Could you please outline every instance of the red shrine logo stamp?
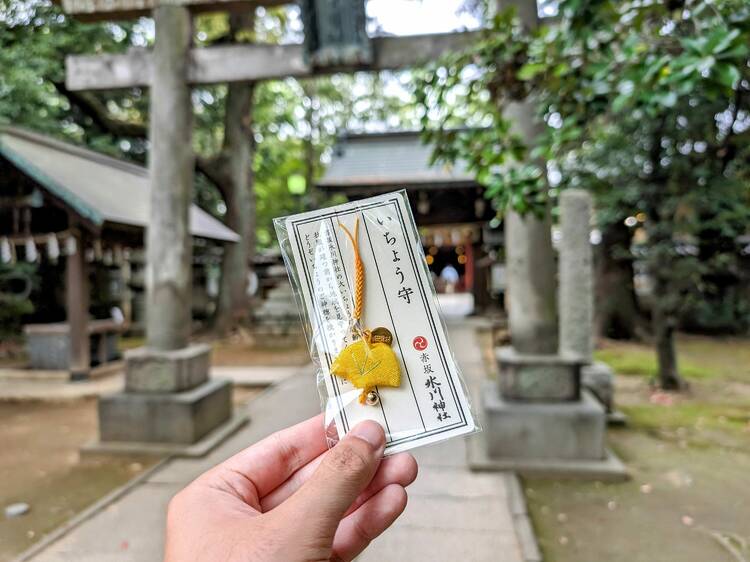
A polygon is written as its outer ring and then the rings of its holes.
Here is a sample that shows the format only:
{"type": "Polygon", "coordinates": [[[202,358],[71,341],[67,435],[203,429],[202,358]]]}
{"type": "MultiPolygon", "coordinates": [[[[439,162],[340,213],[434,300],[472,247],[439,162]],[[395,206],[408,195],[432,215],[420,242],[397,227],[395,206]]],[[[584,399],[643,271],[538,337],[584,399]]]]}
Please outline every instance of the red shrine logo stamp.
{"type": "Polygon", "coordinates": [[[426,338],[423,336],[418,336],[414,338],[413,342],[413,346],[416,350],[421,351],[425,350],[428,346],[428,342],[426,338]]]}

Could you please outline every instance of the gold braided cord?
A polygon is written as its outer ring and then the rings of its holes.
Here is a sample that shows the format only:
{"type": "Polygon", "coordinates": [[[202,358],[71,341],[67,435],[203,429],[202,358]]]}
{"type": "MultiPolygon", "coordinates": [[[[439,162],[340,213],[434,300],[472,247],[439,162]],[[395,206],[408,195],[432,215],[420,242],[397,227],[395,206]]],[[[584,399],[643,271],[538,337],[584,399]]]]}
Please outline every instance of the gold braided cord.
{"type": "Polygon", "coordinates": [[[347,235],[353,246],[354,258],[355,280],[354,308],[353,317],[355,321],[361,319],[364,302],[364,291],[365,279],[363,262],[360,255],[358,242],[359,220],[358,216],[355,221],[354,234],[349,231],[346,226],[339,221],[339,225],[347,235]]]}

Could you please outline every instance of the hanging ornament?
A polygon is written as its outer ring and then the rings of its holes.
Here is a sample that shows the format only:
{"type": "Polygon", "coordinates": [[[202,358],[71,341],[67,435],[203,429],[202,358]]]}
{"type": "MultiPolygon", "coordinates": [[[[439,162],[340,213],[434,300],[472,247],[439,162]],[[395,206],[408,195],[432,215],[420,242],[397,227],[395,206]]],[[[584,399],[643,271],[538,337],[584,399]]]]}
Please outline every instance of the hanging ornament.
{"type": "Polygon", "coordinates": [[[0,261],[7,264],[12,263],[12,257],[11,244],[7,237],[3,237],[0,241],[0,261]]]}
{"type": "Polygon", "coordinates": [[[65,241],[65,255],[70,256],[75,255],[77,251],[77,241],[75,237],[69,234],[65,241]]]}
{"type": "Polygon", "coordinates": [[[36,262],[38,258],[38,253],[35,242],[33,237],[29,236],[25,242],[25,258],[27,262],[32,263],[36,262]]]}
{"type": "Polygon", "coordinates": [[[96,239],[93,244],[94,259],[97,261],[101,261],[103,256],[103,250],[102,243],[100,239],[96,239]]]}
{"type": "Polygon", "coordinates": [[[400,387],[401,375],[399,362],[391,346],[393,338],[390,332],[384,326],[371,330],[362,328],[361,320],[363,316],[365,280],[364,266],[359,250],[358,241],[359,219],[357,217],[353,235],[341,222],[339,225],[352,243],[354,255],[355,287],[352,332],[357,339],[343,349],[334,361],[330,369],[333,374],[351,382],[355,387],[362,390],[359,397],[360,404],[375,405],[379,403],[380,399],[377,389],[378,386],[400,387]]]}
{"type": "Polygon", "coordinates": [[[59,243],[57,237],[54,233],[49,233],[47,240],[47,254],[48,258],[54,262],[56,262],[60,255],[60,250],[59,243]]]}

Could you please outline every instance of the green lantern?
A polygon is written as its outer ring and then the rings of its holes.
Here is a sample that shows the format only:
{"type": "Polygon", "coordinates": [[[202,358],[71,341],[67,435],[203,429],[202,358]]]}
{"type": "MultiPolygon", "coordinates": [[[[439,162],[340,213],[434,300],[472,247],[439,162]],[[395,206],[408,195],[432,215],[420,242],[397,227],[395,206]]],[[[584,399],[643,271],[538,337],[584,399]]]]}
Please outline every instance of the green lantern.
{"type": "Polygon", "coordinates": [[[373,59],[372,46],[366,32],[366,21],[365,0],[301,0],[303,21],[305,29],[305,52],[307,62],[314,68],[326,68],[330,69],[358,67],[366,67],[372,64],[373,59]]]}

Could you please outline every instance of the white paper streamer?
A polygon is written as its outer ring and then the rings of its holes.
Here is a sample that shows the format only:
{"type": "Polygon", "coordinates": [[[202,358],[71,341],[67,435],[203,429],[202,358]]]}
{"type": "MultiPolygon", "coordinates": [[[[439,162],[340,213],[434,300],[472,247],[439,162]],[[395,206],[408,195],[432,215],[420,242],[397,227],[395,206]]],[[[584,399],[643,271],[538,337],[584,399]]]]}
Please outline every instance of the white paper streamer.
{"type": "Polygon", "coordinates": [[[75,255],[77,251],[77,239],[73,236],[68,236],[65,241],[65,255],[70,256],[75,255]]]}
{"type": "Polygon", "coordinates": [[[28,237],[25,242],[25,257],[26,261],[32,263],[38,261],[38,252],[33,237],[28,237]]]}
{"type": "Polygon", "coordinates": [[[59,258],[60,254],[60,248],[59,243],[57,237],[54,233],[49,233],[47,241],[47,255],[49,259],[55,261],[59,258]]]}
{"type": "Polygon", "coordinates": [[[12,263],[12,254],[10,241],[4,236],[0,241],[0,260],[4,263],[12,263]]]}

